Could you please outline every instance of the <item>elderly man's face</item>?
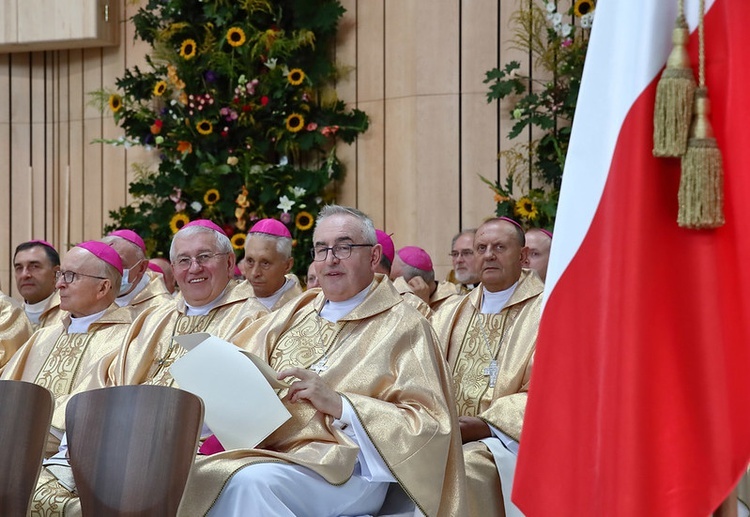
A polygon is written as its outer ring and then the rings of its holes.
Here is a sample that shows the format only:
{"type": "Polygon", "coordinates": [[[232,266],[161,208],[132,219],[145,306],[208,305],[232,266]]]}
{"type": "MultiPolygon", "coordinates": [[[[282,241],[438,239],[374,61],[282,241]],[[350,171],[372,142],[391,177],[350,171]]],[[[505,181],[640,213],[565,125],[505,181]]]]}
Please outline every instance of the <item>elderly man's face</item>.
{"type": "Polygon", "coordinates": [[[112,236],[107,236],[101,240],[110,245],[121,257],[123,268],[129,270],[127,278],[122,279],[134,285],[127,291],[119,293],[121,297],[131,291],[144,275],[147,269],[148,264],[140,250],[136,245],[120,237],[112,236]]]}
{"type": "Polygon", "coordinates": [[[474,236],[470,234],[463,234],[457,238],[453,246],[451,253],[454,275],[457,281],[463,284],[467,284],[478,283],[479,280],[476,268],[476,263],[473,246],[474,236]]]}
{"type": "Polygon", "coordinates": [[[59,266],[53,266],[42,246],[36,246],[17,252],[14,262],[14,268],[15,278],[18,290],[26,302],[32,304],[40,302],[50,296],[55,291],[55,272],[60,269],[59,266]]]}
{"type": "Polygon", "coordinates": [[[531,269],[537,272],[543,281],[546,279],[546,275],[549,259],[551,243],[550,237],[537,230],[530,230],[526,235],[526,244],[529,249],[527,259],[523,266],[531,269]]]}
{"type": "Polygon", "coordinates": [[[104,266],[103,262],[84,249],[74,247],[64,255],[61,261],[61,270],[65,272],[76,272],[75,279],[70,283],[66,283],[62,277],[57,281],[56,285],[59,291],[61,309],[70,312],[73,317],[80,317],[90,315],[99,312],[107,307],[110,303],[102,301],[111,288],[111,281],[99,278],[104,276],[104,266]]]}
{"type": "Polygon", "coordinates": [[[158,257],[148,260],[157,266],[162,269],[163,275],[163,280],[170,294],[175,292],[175,280],[174,275],[171,264],[169,261],[163,258],[158,257]]]}
{"type": "MultiPolygon", "coordinates": [[[[380,258],[381,249],[379,244],[373,246],[351,247],[351,255],[347,258],[334,258],[332,251],[328,251],[325,261],[315,262],[315,270],[318,276],[318,280],[326,298],[332,301],[344,301],[351,298],[363,290],[371,283],[374,276],[374,270],[380,258]]],[[[313,239],[315,248],[332,247],[338,244],[363,244],[364,240],[358,218],[340,213],[323,219],[316,228],[313,239]]]]}
{"type": "Polygon", "coordinates": [[[285,275],[290,271],[293,265],[293,259],[286,257],[277,251],[277,241],[250,234],[245,243],[244,277],[251,283],[256,297],[263,298],[271,296],[283,286],[286,281],[285,275]]]}
{"type": "Polygon", "coordinates": [[[235,261],[232,253],[218,253],[215,236],[207,232],[201,232],[184,239],[178,235],[174,244],[175,260],[172,264],[176,281],[187,303],[197,307],[205,305],[216,299],[225,289],[229,281],[233,277],[235,261]],[[179,263],[184,258],[190,259],[188,268],[180,268],[179,263]],[[203,264],[199,264],[196,258],[200,256],[208,257],[203,264]]]}
{"type": "Polygon", "coordinates": [[[476,256],[478,261],[481,283],[491,292],[498,292],[509,288],[519,279],[523,263],[526,259],[528,248],[521,246],[514,225],[506,221],[491,221],[484,224],[477,230],[474,243],[476,256]]]}

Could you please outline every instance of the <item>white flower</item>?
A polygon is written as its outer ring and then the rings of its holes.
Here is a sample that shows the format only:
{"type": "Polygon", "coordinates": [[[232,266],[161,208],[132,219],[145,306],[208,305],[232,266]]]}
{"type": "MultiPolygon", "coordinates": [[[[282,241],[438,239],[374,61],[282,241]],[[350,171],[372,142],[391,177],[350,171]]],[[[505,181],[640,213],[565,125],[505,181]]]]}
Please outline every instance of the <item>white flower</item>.
{"type": "Polygon", "coordinates": [[[556,7],[554,3],[555,2],[547,2],[545,5],[545,7],[548,13],[553,13],[556,11],[556,7]]]}
{"type": "Polygon", "coordinates": [[[571,24],[565,23],[566,24],[562,24],[561,33],[562,37],[567,37],[571,34],[572,30],[572,28],[571,24]]]}
{"type": "Polygon", "coordinates": [[[273,58],[269,59],[263,64],[267,67],[272,70],[276,68],[277,64],[277,58],[273,58]]]}
{"type": "Polygon", "coordinates": [[[284,156],[281,157],[279,161],[279,166],[286,166],[288,163],[288,157],[284,155],[284,156]]]}
{"type": "Polygon", "coordinates": [[[581,27],[587,29],[591,28],[593,21],[594,15],[594,11],[589,12],[585,14],[586,15],[581,16],[580,23],[581,23],[581,27]]]}
{"type": "Polygon", "coordinates": [[[279,198],[279,203],[276,207],[281,210],[285,213],[288,213],[291,209],[295,203],[295,201],[291,200],[285,195],[279,198]]]}
{"type": "Polygon", "coordinates": [[[253,174],[260,174],[264,171],[263,167],[257,164],[250,167],[250,173],[253,174]]]}
{"type": "Polygon", "coordinates": [[[551,20],[554,25],[558,25],[562,23],[563,17],[561,13],[554,13],[551,20]]]}
{"type": "Polygon", "coordinates": [[[227,158],[227,164],[231,166],[234,166],[238,164],[239,160],[237,156],[231,156],[227,158]]]}
{"type": "Polygon", "coordinates": [[[306,193],[306,189],[299,187],[294,187],[292,188],[292,192],[295,197],[297,198],[301,197],[306,193]]]}
{"type": "Polygon", "coordinates": [[[240,85],[244,84],[247,81],[246,78],[245,74],[241,74],[237,80],[237,83],[240,85]]]}
{"type": "Polygon", "coordinates": [[[202,209],[202,205],[197,201],[193,201],[190,205],[191,209],[195,212],[200,212],[202,209]]]}

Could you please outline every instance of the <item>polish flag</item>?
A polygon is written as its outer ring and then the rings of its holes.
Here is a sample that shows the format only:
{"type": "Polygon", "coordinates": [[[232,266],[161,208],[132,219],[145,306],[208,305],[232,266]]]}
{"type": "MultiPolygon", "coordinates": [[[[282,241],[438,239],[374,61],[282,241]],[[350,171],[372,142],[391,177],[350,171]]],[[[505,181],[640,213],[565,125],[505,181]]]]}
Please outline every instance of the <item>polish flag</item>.
{"type": "MultiPolygon", "coordinates": [[[[709,516],[729,494],[750,460],[750,0],[707,0],[705,18],[707,82],[713,128],[724,159],[726,225],[716,230],[694,231],[676,226],[680,160],[652,158],[652,127],[656,85],[671,48],[671,35],[677,11],[677,0],[599,0],[597,7],[563,182],[536,355],[512,498],[527,516],[709,516]]],[[[685,10],[691,30],[690,51],[696,78],[698,62],[698,0],[686,0],[685,10]]]]}

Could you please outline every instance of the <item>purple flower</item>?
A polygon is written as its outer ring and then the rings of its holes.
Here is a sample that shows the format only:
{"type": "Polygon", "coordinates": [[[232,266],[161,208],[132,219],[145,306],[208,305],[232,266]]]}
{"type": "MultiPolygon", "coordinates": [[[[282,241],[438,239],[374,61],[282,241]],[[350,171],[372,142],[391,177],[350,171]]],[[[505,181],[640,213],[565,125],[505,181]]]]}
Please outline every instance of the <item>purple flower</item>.
{"type": "Polygon", "coordinates": [[[289,224],[291,222],[292,218],[291,214],[287,212],[283,212],[280,216],[279,218],[281,222],[285,224],[289,224]]]}
{"type": "Polygon", "coordinates": [[[210,70],[207,70],[204,74],[204,78],[207,82],[212,83],[216,81],[217,79],[217,75],[214,71],[210,70]]]}

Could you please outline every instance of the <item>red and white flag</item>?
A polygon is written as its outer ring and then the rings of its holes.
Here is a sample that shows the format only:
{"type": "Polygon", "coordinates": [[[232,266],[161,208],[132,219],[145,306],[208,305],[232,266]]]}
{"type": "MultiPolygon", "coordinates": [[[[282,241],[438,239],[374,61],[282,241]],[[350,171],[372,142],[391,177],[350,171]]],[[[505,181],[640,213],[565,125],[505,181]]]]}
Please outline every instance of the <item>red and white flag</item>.
{"type": "MultiPolygon", "coordinates": [[[[750,460],[750,0],[707,0],[705,20],[707,81],[714,131],[724,159],[726,224],[720,229],[697,231],[677,227],[680,160],[652,158],[653,116],[656,85],[671,48],[671,35],[677,11],[677,0],[599,0],[564,175],[538,343],[515,480],[513,500],[527,516],[708,516],[727,497],[750,460]]],[[[691,30],[690,55],[697,76],[698,54],[698,0],[686,0],[685,8],[691,30]]]]}

